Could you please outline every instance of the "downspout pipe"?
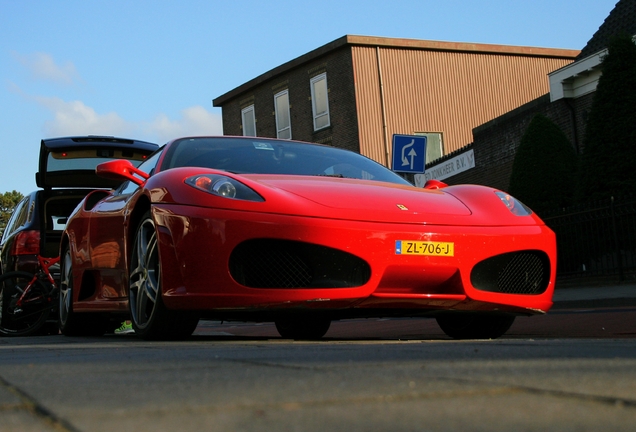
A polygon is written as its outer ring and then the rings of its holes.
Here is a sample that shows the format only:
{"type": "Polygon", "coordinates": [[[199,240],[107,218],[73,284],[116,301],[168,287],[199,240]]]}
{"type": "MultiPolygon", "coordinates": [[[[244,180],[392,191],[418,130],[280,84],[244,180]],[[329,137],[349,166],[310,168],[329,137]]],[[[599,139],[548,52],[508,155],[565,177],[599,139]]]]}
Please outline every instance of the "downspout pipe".
{"type": "Polygon", "coordinates": [[[386,112],[385,107],[385,102],[382,72],[380,54],[380,47],[376,45],[376,53],[377,65],[379,80],[380,101],[381,107],[382,118],[383,132],[384,148],[385,152],[385,166],[390,169],[389,158],[389,142],[387,132],[386,112]]]}

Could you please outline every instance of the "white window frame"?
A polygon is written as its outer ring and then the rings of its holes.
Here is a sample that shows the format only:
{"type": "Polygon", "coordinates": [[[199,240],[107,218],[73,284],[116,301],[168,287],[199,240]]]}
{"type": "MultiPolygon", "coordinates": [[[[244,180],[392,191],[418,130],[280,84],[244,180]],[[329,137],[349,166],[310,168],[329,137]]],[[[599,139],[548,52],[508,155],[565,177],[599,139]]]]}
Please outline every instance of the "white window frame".
{"type": "Polygon", "coordinates": [[[425,163],[427,164],[436,160],[444,156],[443,133],[439,132],[415,132],[414,135],[421,136],[427,136],[427,141],[426,158],[425,163]],[[435,149],[439,149],[439,156],[435,158],[431,157],[433,152],[432,149],[432,144],[434,143],[440,145],[435,149]]]}
{"type": "Polygon", "coordinates": [[[243,136],[256,136],[256,122],[254,104],[246,107],[241,110],[243,136]],[[250,127],[254,130],[253,135],[248,135],[248,127],[250,127]],[[251,123],[247,117],[247,116],[251,112],[251,123]]]}
{"type": "Polygon", "coordinates": [[[330,126],[330,118],[328,94],[327,75],[325,72],[314,77],[310,81],[311,94],[312,102],[312,111],[313,117],[314,131],[326,128],[330,126]],[[315,89],[316,85],[321,82],[324,82],[325,105],[325,110],[317,113],[317,101],[315,89]],[[322,124],[318,127],[318,123],[324,121],[326,116],[326,124],[322,124]]]}
{"type": "Polygon", "coordinates": [[[291,122],[290,110],[289,97],[289,93],[287,89],[274,95],[275,116],[276,120],[277,138],[284,139],[292,139],[291,122]],[[279,112],[279,106],[278,104],[279,98],[282,98],[285,97],[285,107],[281,109],[286,110],[286,113],[279,112]],[[287,116],[287,124],[281,124],[281,121],[285,113],[287,116]]]}

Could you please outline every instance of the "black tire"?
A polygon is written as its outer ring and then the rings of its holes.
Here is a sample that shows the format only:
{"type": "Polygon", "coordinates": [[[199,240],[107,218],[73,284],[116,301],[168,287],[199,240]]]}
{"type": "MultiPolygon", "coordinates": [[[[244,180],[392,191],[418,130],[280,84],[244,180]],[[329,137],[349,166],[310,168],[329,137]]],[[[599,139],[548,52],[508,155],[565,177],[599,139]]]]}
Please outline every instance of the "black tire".
{"type": "Polygon", "coordinates": [[[292,318],[286,318],[274,321],[276,328],[282,338],[289,339],[314,340],[320,339],[326,334],[329,329],[331,323],[330,319],[313,317],[312,318],[302,317],[294,317],[292,318]]]}
{"type": "Polygon", "coordinates": [[[506,333],[512,325],[515,319],[515,315],[495,314],[481,314],[459,313],[457,314],[440,315],[436,319],[438,324],[445,334],[454,339],[495,339],[506,333]]]}
{"type": "Polygon", "coordinates": [[[159,254],[156,228],[150,212],[147,211],[137,229],[131,256],[129,274],[129,305],[132,324],[136,334],[143,339],[152,340],[180,340],[187,339],[196,329],[199,319],[198,315],[192,312],[171,310],[167,309],[163,302],[161,288],[161,266],[159,254]]]}
{"type": "Polygon", "coordinates": [[[70,249],[67,247],[63,252],[60,264],[60,282],[58,316],[58,321],[60,332],[66,336],[102,336],[106,331],[107,319],[101,315],[92,313],[77,313],[73,311],[73,300],[74,280],[72,272],[72,259],[70,249]]]}
{"type": "Polygon", "coordinates": [[[6,273],[0,277],[0,335],[7,336],[26,336],[36,333],[45,323],[54,305],[48,286],[39,280],[35,281],[24,298],[22,306],[18,307],[16,303],[27,286],[33,279],[34,275],[27,272],[14,271],[6,273]]]}

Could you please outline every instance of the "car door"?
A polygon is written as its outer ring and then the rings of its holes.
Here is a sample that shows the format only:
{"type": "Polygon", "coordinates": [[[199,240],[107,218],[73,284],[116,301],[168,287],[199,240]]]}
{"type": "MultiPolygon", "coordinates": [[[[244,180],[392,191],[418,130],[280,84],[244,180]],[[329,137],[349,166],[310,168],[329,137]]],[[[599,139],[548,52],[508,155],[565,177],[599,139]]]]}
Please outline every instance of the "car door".
{"type": "MultiPolygon", "coordinates": [[[[98,282],[99,290],[98,297],[104,299],[127,298],[127,279],[128,273],[127,258],[127,238],[129,210],[130,205],[134,203],[140,193],[140,187],[132,182],[128,181],[97,202],[90,210],[88,224],[88,238],[90,262],[90,268],[97,272],[99,278],[98,282]]],[[[138,166],[139,170],[149,174],[153,172],[161,153],[159,150],[138,166]]]]}

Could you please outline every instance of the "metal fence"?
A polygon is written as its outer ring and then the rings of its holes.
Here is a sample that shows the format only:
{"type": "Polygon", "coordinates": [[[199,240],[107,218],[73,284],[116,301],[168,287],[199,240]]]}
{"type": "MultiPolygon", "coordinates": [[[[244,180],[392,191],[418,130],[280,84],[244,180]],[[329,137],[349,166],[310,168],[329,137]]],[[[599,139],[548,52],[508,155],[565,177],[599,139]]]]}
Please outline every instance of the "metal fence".
{"type": "Polygon", "coordinates": [[[566,208],[562,211],[546,215],[542,218],[551,229],[556,233],[558,253],[557,275],[559,279],[580,278],[597,278],[622,281],[636,277],[636,196],[625,199],[612,199],[584,206],[566,208]]]}

